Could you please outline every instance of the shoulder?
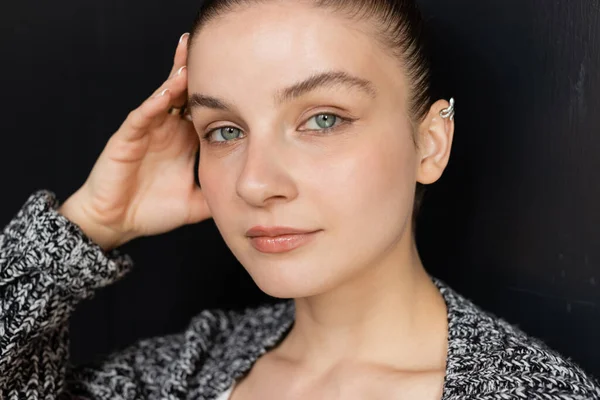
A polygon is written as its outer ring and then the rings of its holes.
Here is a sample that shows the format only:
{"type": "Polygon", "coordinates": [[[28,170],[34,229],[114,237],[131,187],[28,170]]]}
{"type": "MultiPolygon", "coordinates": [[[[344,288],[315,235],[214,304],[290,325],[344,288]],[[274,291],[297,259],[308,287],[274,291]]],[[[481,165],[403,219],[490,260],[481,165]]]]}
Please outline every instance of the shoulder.
{"type": "Polygon", "coordinates": [[[460,396],[469,393],[483,399],[510,399],[514,398],[533,399],[600,399],[600,388],[597,382],[572,361],[553,350],[540,340],[527,334],[518,328],[493,314],[485,311],[454,291],[446,287],[441,290],[448,304],[449,334],[449,348],[447,374],[447,387],[450,393],[460,396]]]}
{"type": "MultiPolygon", "coordinates": [[[[145,338],[118,355],[135,355],[140,359],[140,354],[146,354],[157,355],[161,353],[169,353],[176,354],[184,350],[189,353],[192,349],[197,353],[215,353],[222,349],[229,351],[236,347],[245,348],[253,343],[260,344],[265,340],[281,331],[287,326],[286,322],[291,320],[290,316],[293,316],[293,306],[288,301],[274,304],[268,304],[241,310],[211,309],[202,311],[191,319],[186,329],[179,333],[146,339],[145,338]]],[[[168,357],[175,360],[177,357],[168,357]]]]}
{"type": "Polygon", "coordinates": [[[270,343],[278,339],[288,318],[290,307],[289,302],[245,309],[240,311],[219,309],[214,309],[203,311],[191,319],[186,329],[178,333],[144,339],[103,359],[73,368],[68,372],[67,383],[68,391],[72,396],[95,397],[100,393],[110,393],[110,398],[133,398],[162,397],[166,393],[178,393],[183,384],[189,385],[188,389],[200,398],[210,397],[226,388],[233,374],[244,369],[248,361],[257,358],[270,343]],[[210,396],[199,395],[210,392],[210,396]]]}

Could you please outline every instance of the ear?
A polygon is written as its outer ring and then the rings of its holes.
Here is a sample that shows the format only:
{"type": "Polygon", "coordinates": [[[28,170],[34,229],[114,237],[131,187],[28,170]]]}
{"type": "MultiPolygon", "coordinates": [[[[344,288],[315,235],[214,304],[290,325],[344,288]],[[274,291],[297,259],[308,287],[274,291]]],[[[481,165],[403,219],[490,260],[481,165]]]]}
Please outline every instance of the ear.
{"type": "Polygon", "coordinates": [[[449,118],[444,118],[440,115],[441,111],[449,107],[449,103],[445,100],[437,100],[431,107],[426,117],[420,125],[418,130],[419,134],[417,166],[417,181],[423,184],[431,184],[438,180],[441,176],[448,163],[450,155],[455,125],[453,120],[449,118]]]}

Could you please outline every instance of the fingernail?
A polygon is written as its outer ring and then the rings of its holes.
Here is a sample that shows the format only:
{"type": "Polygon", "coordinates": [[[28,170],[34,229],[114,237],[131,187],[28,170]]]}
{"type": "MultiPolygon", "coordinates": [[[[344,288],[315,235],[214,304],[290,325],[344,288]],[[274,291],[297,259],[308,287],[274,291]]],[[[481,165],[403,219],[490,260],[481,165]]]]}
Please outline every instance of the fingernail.
{"type": "Polygon", "coordinates": [[[160,97],[165,95],[169,90],[170,89],[164,89],[164,90],[160,92],[160,93],[156,95],[156,97],[160,97]]]}
{"type": "Polygon", "coordinates": [[[185,32],[187,33],[182,34],[179,40],[179,44],[181,44],[181,43],[186,36],[189,36],[189,33],[185,32]]]}
{"type": "Polygon", "coordinates": [[[181,67],[177,70],[176,75],[181,75],[181,73],[182,73],[185,68],[186,70],[186,66],[183,66],[181,67]]]}

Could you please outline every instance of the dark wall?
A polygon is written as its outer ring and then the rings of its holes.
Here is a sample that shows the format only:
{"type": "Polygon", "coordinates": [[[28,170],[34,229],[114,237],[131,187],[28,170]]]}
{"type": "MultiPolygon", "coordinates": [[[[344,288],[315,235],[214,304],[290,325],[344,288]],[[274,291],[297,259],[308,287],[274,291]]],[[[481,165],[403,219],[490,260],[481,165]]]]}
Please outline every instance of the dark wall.
{"type": "MultiPolygon", "coordinates": [[[[419,246],[427,268],[475,302],[543,340],[600,377],[600,251],[600,59],[600,2],[596,0],[421,0],[432,37],[436,81],[444,94],[457,97],[457,128],[451,162],[443,179],[429,188],[418,228],[419,246]]],[[[4,171],[0,188],[0,226],[5,226],[32,191],[42,188],[51,189],[63,201],[83,183],[101,149],[131,109],[137,106],[168,74],[176,41],[192,22],[198,2],[186,0],[151,2],[114,0],[90,2],[69,1],[39,2],[27,0],[0,5],[0,81],[2,85],[2,139],[0,143],[0,170],[4,171]]],[[[161,236],[134,241],[121,248],[133,257],[138,267],[123,280],[99,292],[96,298],[81,305],[72,319],[72,351],[76,363],[123,347],[140,338],[181,330],[192,315],[211,307],[239,307],[267,300],[228,251],[211,220],[161,236]]]]}
{"type": "Polygon", "coordinates": [[[600,0],[518,0],[452,1],[422,0],[422,5],[432,31],[438,80],[446,83],[446,90],[457,98],[457,129],[451,161],[443,179],[431,187],[423,212],[419,234],[420,249],[426,266],[485,308],[493,311],[577,361],[589,371],[600,377],[600,106],[600,0]]]}

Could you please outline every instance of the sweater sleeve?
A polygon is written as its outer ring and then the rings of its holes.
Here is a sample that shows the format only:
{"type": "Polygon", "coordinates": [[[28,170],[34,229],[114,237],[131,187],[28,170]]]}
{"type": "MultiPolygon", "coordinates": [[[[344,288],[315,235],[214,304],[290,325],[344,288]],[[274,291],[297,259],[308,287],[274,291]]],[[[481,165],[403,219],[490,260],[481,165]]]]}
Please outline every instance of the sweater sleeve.
{"type": "Polygon", "coordinates": [[[79,227],[57,211],[59,203],[54,193],[46,190],[39,190],[31,195],[16,215],[0,234],[0,399],[50,399],[59,397],[65,388],[65,380],[70,370],[68,363],[68,319],[78,302],[92,296],[95,290],[114,282],[124,275],[134,265],[129,256],[121,254],[117,249],[107,252],[88,238],[79,227]]]}

